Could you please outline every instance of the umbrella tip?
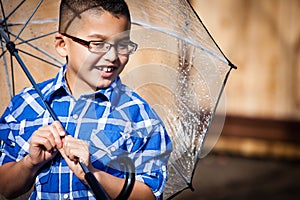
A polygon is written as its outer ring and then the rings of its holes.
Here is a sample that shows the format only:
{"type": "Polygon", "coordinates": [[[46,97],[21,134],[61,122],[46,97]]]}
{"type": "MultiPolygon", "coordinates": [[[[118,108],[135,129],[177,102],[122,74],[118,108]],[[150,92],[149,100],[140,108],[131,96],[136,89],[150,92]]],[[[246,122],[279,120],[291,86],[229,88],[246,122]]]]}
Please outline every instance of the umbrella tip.
{"type": "Polygon", "coordinates": [[[193,183],[188,183],[188,186],[193,193],[195,190],[192,184],[193,183]]]}
{"type": "Polygon", "coordinates": [[[237,69],[237,65],[236,67],[232,62],[229,61],[228,65],[233,69],[237,69]]]}

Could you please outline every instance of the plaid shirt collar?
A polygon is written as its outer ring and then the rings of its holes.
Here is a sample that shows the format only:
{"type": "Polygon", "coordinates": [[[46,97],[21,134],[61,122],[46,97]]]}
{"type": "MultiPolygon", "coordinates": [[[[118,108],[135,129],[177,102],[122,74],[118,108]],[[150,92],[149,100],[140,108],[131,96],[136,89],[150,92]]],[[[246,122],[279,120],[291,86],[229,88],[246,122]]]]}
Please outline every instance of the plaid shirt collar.
{"type": "MultiPolygon", "coordinates": [[[[65,78],[65,74],[67,70],[67,66],[65,65],[64,64],[54,79],[53,84],[46,88],[44,88],[44,97],[47,102],[50,102],[52,97],[56,94],[56,92],[60,91],[61,89],[70,95],[66,79],[65,78]]],[[[120,78],[121,77],[117,77],[108,88],[103,89],[99,89],[99,90],[93,93],[84,95],[82,96],[93,97],[97,97],[100,95],[103,99],[103,94],[107,101],[110,101],[113,105],[117,105],[114,103],[117,103],[119,99],[119,95],[121,91],[122,86],[122,82],[120,78]]]]}

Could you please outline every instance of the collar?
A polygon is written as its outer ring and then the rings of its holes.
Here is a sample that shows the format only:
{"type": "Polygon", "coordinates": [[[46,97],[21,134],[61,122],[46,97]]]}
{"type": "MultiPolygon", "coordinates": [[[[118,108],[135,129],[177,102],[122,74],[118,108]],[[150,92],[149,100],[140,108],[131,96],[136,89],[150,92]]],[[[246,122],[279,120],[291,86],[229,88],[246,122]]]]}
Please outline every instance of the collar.
{"type": "MultiPolygon", "coordinates": [[[[55,78],[51,81],[53,83],[48,86],[49,87],[43,88],[47,91],[44,93],[44,97],[47,102],[50,102],[52,98],[56,95],[61,95],[61,93],[64,93],[64,95],[71,95],[68,89],[67,82],[65,78],[65,75],[67,68],[66,64],[61,67],[61,68],[55,78]]],[[[117,77],[108,88],[100,89],[93,93],[84,95],[81,97],[86,97],[91,98],[91,97],[95,98],[99,97],[104,100],[110,101],[111,103],[116,105],[120,98],[122,87],[122,83],[120,77],[117,77]]]]}
{"type": "Polygon", "coordinates": [[[46,90],[45,94],[44,92],[44,97],[47,102],[51,101],[51,97],[59,91],[64,91],[68,93],[68,88],[66,80],[64,74],[65,76],[66,69],[66,65],[67,64],[63,65],[54,79],[48,80],[51,82],[42,90],[46,90]]]}

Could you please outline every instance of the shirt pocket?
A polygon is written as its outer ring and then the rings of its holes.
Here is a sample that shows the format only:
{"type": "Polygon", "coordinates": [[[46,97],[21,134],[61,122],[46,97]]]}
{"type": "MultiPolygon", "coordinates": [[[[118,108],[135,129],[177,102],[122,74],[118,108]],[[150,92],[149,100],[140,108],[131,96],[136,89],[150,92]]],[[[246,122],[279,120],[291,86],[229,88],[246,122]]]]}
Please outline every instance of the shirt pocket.
{"type": "Polygon", "coordinates": [[[112,161],[124,156],[133,158],[134,154],[133,153],[140,151],[143,147],[146,139],[133,131],[134,132],[127,132],[127,133],[110,130],[99,130],[101,131],[93,130],[91,136],[90,145],[90,149],[92,160],[92,162],[99,159],[103,162],[104,166],[105,165],[112,161]]]}
{"type": "MultiPolygon", "coordinates": [[[[90,151],[92,156],[97,158],[98,159],[103,159],[108,161],[115,158],[118,154],[128,153],[120,146],[123,146],[124,142],[124,138],[122,136],[118,131],[106,130],[93,130],[91,135],[90,144],[90,151]]],[[[103,163],[106,164],[108,163],[103,163]]]]}

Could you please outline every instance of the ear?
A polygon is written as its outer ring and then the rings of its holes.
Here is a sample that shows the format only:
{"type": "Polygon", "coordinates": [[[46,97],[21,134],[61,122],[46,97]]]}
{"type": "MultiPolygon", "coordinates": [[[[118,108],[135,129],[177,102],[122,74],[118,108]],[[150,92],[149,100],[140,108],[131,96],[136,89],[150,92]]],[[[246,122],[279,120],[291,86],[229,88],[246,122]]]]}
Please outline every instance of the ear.
{"type": "Polygon", "coordinates": [[[55,35],[55,46],[56,50],[61,57],[67,57],[68,54],[67,47],[66,43],[62,34],[59,33],[55,35]]]}

